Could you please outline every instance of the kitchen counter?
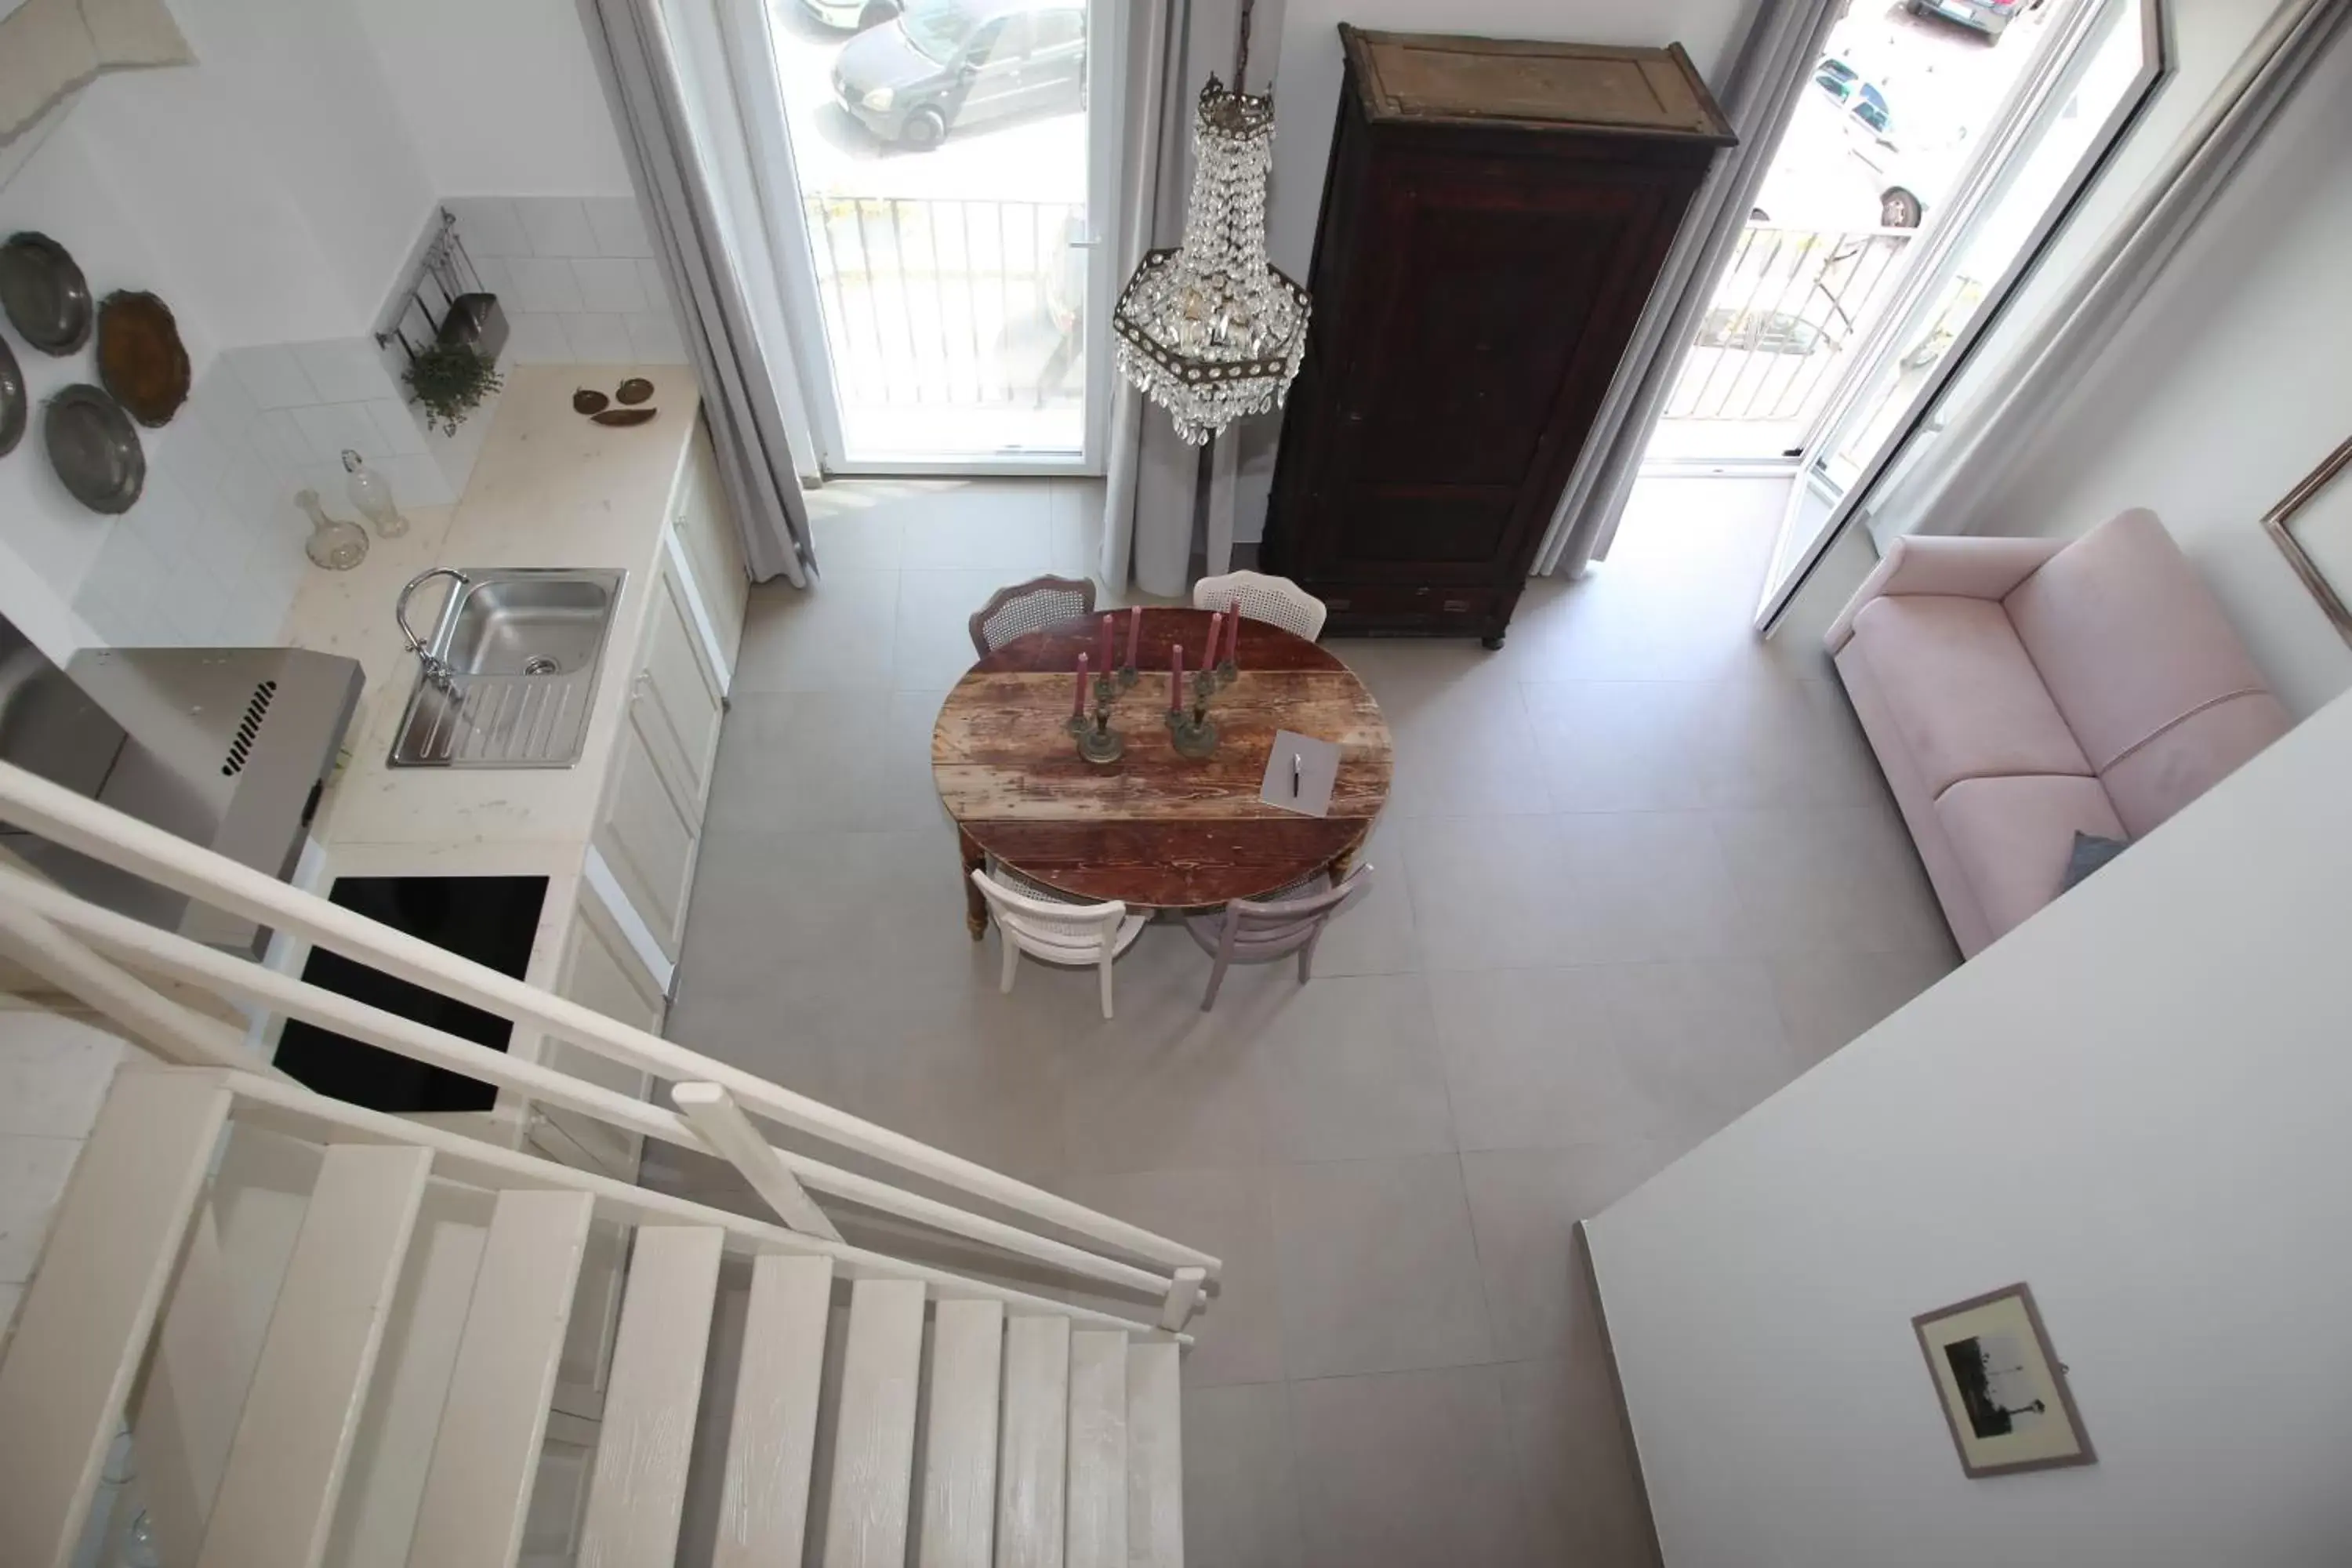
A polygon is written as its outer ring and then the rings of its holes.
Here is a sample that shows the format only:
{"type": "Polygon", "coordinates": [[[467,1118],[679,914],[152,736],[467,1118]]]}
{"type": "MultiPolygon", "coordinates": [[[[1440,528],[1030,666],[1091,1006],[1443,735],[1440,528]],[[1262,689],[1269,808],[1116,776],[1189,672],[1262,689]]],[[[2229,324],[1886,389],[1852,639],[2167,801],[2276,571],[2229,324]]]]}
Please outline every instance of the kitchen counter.
{"type": "MultiPolygon", "coordinates": [[[[343,847],[403,846],[433,850],[470,844],[544,844],[568,850],[575,872],[579,847],[591,837],[627,696],[626,662],[644,632],[669,501],[698,423],[698,400],[687,368],[552,365],[514,367],[466,490],[455,507],[411,510],[412,532],[394,541],[373,540],[367,561],[348,574],[308,573],[284,626],[284,641],[358,658],[367,684],[346,744],[349,758],[332,781],[311,832],[332,863],[343,847]],[[394,625],[394,600],[407,579],[428,566],[616,568],[627,574],[605,643],[580,763],[567,769],[394,769],[387,760],[417,668],[394,625]],[[634,373],[654,381],[658,417],[635,429],[601,426],[571,409],[571,395],[579,385],[609,387],[634,373]]],[[[422,631],[438,618],[445,584],[420,589],[410,618],[422,631]]]]}

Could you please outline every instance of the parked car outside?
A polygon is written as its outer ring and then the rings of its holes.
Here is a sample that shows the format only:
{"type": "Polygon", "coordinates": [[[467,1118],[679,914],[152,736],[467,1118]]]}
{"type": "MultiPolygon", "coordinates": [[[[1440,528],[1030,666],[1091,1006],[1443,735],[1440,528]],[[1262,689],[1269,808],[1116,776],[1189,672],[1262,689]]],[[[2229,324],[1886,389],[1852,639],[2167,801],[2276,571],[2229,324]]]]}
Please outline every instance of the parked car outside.
{"type": "Polygon", "coordinates": [[[822,26],[843,32],[863,31],[895,19],[902,9],[898,0],[800,0],[803,13],[822,26]]]}
{"type": "Polygon", "coordinates": [[[1907,176],[1900,150],[1892,137],[1893,117],[1883,92],[1857,77],[1842,98],[1827,86],[1802,98],[1756,198],[1751,215],[1755,221],[1835,229],[1915,228],[1921,224],[1927,203],[1916,182],[1907,176]]]}
{"type": "Polygon", "coordinates": [[[2020,0],[1906,0],[1907,7],[1912,14],[1919,16],[1940,16],[1985,35],[1990,39],[1997,41],[2015,15],[2029,7],[2020,0]]]}
{"type": "Polygon", "coordinates": [[[1086,16],[1079,0],[909,0],[891,23],[863,32],[845,45],[832,72],[835,93],[842,107],[876,136],[914,150],[928,152],[951,132],[1003,121],[1076,110],[1084,106],[1087,51],[1086,16]]]}

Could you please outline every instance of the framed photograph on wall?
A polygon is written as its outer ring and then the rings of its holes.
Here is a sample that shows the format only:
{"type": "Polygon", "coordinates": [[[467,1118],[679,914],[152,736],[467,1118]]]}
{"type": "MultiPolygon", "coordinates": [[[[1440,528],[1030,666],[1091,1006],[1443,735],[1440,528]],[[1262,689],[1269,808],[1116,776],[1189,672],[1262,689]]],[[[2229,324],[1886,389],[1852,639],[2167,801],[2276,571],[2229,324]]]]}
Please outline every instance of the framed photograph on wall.
{"type": "Polygon", "coordinates": [[[2340,635],[2352,643],[2352,483],[2334,483],[2352,464],[2352,438],[2347,438],[2292,489],[2262,519],[2264,527],[2340,635]]]}
{"type": "Polygon", "coordinates": [[[2027,1285],[2021,1282],[1916,1317],[1913,1322],[1964,1470],[1972,1479],[2095,1463],[2095,1454],[2027,1285]]]}

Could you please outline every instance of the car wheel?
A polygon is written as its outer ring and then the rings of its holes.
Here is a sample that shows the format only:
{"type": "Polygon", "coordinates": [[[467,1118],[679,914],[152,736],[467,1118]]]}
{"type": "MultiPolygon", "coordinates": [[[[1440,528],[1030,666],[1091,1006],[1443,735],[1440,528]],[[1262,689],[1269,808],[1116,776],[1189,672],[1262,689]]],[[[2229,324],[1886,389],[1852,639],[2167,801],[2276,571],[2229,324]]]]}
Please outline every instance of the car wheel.
{"type": "Polygon", "coordinates": [[[1881,223],[1885,227],[1911,229],[1919,226],[1923,214],[1922,205],[1916,195],[1902,187],[1894,187],[1882,195],[1881,223]]]}
{"type": "Polygon", "coordinates": [[[900,133],[900,143],[913,152],[926,152],[935,149],[944,139],[947,128],[943,118],[936,108],[926,106],[911,111],[900,133]]]}
{"type": "Polygon", "coordinates": [[[861,12],[856,29],[862,31],[894,21],[900,13],[900,5],[894,0],[871,0],[861,12]]]}

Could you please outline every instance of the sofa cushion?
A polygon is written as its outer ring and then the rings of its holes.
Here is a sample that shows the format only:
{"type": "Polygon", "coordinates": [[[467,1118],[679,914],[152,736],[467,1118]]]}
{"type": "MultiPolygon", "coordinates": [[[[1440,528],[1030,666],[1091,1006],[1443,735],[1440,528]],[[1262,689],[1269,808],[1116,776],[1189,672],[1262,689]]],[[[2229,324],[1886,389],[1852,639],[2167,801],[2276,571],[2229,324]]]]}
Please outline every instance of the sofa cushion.
{"type": "Polygon", "coordinates": [[[1927,790],[1936,795],[1963,779],[1996,775],[2092,773],[2090,765],[1999,603],[1945,595],[1901,595],[1873,600],[1857,616],[1853,647],[1865,657],[1927,790]]]}
{"type": "Polygon", "coordinates": [[[2061,891],[2076,833],[2119,839],[2128,837],[2102,785],[2094,778],[2059,774],[1964,779],[1945,791],[1937,803],[1937,816],[1994,931],[2005,932],[2053,900],[2061,891]]]}
{"type": "Polygon", "coordinates": [[[2003,603],[2017,634],[2095,772],[2103,773],[2125,754],[2193,711],[2237,694],[2268,691],[2263,678],[2202,581],[2153,512],[2137,510],[2122,513],[2080,538],[2024,581],[2003,603]]]}
{"type": "Polygon", "coordinates": [[[2187,715],[2126,753],[2105,769],[2100,777],[2119,816],[2135,836],[2148,833],[2287,731],[2291,722],[2283,706],[2266,690],[2229,697],[2187,715]]]}

